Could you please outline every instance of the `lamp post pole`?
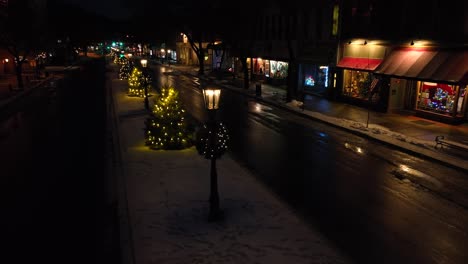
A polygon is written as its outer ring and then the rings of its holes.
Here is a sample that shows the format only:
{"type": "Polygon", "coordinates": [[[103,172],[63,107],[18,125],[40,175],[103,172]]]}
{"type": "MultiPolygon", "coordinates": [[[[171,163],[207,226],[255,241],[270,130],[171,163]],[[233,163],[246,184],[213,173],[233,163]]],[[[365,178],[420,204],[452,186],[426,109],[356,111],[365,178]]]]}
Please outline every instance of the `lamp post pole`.
{"type": "Polygon", "coordinates": [[[207,108],[209,117],[208,122],[209,135],[208,140],[208,154],[204,157],[209,157],[211,162],[210,171],[210,194],[209,198],[210,206],[210,210],[208,220],[210,221],[214,221],[222,219],[223,214],[219,207],[219,203],[218,184],[217,177],[216,160],[219,154],[217,149],[218,145],[217,138],[217,130],[216,113],[219,106],[219,101],[221,90],[218,88],[208,87],[203,89],[203,93],[205,102],[205,107],[207,108]]]}
{"type": "Polygon", "coordinates": [[[144,86],[145,100],[144,98],[145,102],[144,100],[145,108],[148,112],[150,108],[149,106],[148,93],[147,86],[148,84],[146,78],[146,74],[145,76],[144,86]]]}
{"type": "Polygon", "coordinates": [[[148,84],[147,77],[148,79],[147,72],[147,61],[146,59],[142,59],[141,62],[141,64],[143,68],[144,83],[143,81],[144,89],[144,102],[145,108],[148,112],[150,108],[149,105],[148,94],[148,90],[147,88],[148,84]]]}
{"type": "MultiPolygon", "coordinates": [[[[216,160],[217,158],[215,154],[213,153],[210,159],[211,160],[210,177],[210,195],[209,199],[210,203],[210,211],[209,220],[215,220],[219,218],[221,214],[221,211],[219,207],[219,197],[218,190],[217,175],[216,160]]],[[[216,110],[210,110],[209,115],[210,143],[212,149],[214,149],[216,142],[216,135],[217,127],[215,115],[216,115],[216,110]]]]}

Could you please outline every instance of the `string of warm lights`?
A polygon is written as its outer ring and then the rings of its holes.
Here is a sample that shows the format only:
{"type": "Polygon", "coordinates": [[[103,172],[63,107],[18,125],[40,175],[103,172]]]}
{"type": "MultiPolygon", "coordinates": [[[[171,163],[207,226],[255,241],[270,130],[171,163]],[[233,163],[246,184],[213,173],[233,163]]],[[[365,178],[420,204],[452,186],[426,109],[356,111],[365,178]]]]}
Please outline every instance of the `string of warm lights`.
{"type": "MultiPolygon", "coordinates": [[[[133,67],[132,71],[129,77],[128,78],[128,90],[127,94],[130,96],[144,97],[145,95],[144,89],[145,79],[143,78],[151,78],[149,77],[145,77],[142,72],[142,71],[137,68],[138,67],[133,67]]],[[[150,90],[150,86],[151,80],[146,80],[147,88],[149,90],[150,90]]]]}
{"type": "Polygon", "coordinates": [[[132,72],[133,68],[133,67],[128,59],[126,60],[124,60],[124,61],[121,65],[119,72],[119,79],[122,80],[128,80],[129,77],[132,72]]]}
{"type": "Polygon", "coordinates": [[[185,115],[186,113],[178,99],[179,97],[178,93],[174,88],[171,87],[167,88],[162,88],[160,93],[156,93],[154,101],[154,106],[150,117],[145,122],[146,130],[145,128],[146,145],[153,149],[161,149],[170,150],[189,148],[192,144],[191,133],[185,119],[185,115]]]}

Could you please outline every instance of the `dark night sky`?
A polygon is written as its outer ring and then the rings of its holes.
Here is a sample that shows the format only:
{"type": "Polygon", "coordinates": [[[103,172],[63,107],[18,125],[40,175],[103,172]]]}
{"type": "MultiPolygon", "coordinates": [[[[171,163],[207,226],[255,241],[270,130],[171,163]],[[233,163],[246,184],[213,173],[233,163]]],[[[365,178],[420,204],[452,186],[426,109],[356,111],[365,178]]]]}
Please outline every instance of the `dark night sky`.
{"type": "Polygon", "coordinates": [[[75,5],[79,6],[88,11],[114,19],[124,19],[129,17],[133,14],[130,8],[125,6],[124,2],[128,2],[128,0],[62,0],[62,1],[75,4],[75,5]]]}

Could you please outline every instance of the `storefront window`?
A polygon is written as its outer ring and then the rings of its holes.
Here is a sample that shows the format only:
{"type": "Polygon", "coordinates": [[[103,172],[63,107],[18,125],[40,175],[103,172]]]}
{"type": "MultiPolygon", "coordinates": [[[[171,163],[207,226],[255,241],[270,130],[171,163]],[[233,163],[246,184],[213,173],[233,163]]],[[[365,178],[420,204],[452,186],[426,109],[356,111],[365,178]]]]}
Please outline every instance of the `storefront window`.
{"type": "Polygon", "coordinates": [[[267,60],[265,62],[265,75],[266,77],[270,77],[270,62],[271,61],[267,60]]]}
{"type": "Polygon", "coordinates": [[[277,78],[282,79],[287,77],[288,67],[288,62],[276,61],[271,60],[270,63],[270,77],[273,78],[277,78]]]}
{"type": "Polygon", "coordinates": [[[265,75],[265,62],[268,60],[264,60],[260,58],[255,58],[254,61],[253,73],[257,75],[265,75]]]}
{"type": "Polygon", "coordinates": [[[358,98],[365,100],[369,100],[371,85],[376,78],[370,73],[365,71],[344,70],[344,84],[343,95],[351,97],[358,98]]]}
{"type": "MultiPolygon", "coordinates": [[[[455,97],[457,94],[457,86],[446,84],[441,84],[429,82],[420,82],[419,86],[417,108],[422,110],[434,112],[441,114],[450,114],[454,112],[455,107],[454,105],[455,101],[455,97]]],[[[463,97],[459,99],[463,101],[463,97]]]]}
{"type": "Polygon", "coordinates": [[[329,67],[327,66],[321,66],[315,65],[309,64],[311,65],[302,65],[303,73],[303,81],[304,89],[309,90],[316,92],[323,92],[328,86],[328,73],[329,67]]]}

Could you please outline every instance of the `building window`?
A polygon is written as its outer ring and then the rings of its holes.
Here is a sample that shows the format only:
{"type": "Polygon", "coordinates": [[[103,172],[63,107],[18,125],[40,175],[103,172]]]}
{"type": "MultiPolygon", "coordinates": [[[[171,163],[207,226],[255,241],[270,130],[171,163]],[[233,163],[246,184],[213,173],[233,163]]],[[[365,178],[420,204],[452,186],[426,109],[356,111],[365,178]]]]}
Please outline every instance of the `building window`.
{"type": "Polygon", "coordinates": [[[258,75],[264,75],[265,73],[265,62],[267,61],[260,58],[254,58],[253,61],[253,74],[258,75]]]}
{"type": "MultiPolygon", "coordinates": [[[[416,106],[417,109],[446,115],[452,115],[455,110],[459,110],[455,106],[456,99],[458,86],[446,84],[442,84],[430,82],[418,82],[418,96],[416,106]]],[[[465,89],[463,89],[463,94],[460,94],[459,100],[463,101],[465,96],[465,89]]],[[[462,109],[462,105],[460,105],[460,112],[462,109]]]]}
{"type": "Polygon", "coordinates": [[[308,65],[304,65],[304,86],[307,87],[315,87],[317,86],[326,88],[327,86],[328,88],[328,71],[329,67],[327,66],[308,65]]]}
{"type": "MultiPolygon", "coordinates": [[[[348,70],[344,70],[344,82],[343,95],[350,97],[357,98],[365,100],[369,100],[371,93],[371,86],[377,79],[369,72],[364,71],[348,70]]],[[[371,94],[377,96],[379,96],[377,92],[371,94]]],[[[377,100],[374,97],[373,100],[377,100]]]]}
{"type": "Polygon", "coordinates": [[[287,77],[288,71],[288,63],[286,62],[270,60],[270,77],[272,78],[283,79],[287,77]]]}
{"type": "Polygon", "coordinates": [[[303,87],[305,91],[309,91],[320,94],[325,92],[328,86],[328,82],[329,66],[321,66],[313,64],[305,64],[301,66],[303,75],[303,87]]]}

